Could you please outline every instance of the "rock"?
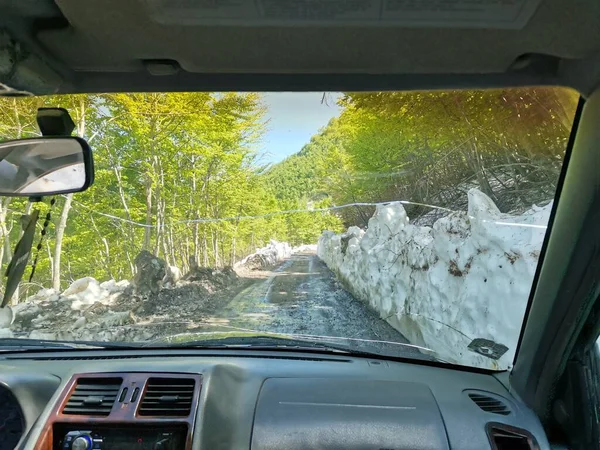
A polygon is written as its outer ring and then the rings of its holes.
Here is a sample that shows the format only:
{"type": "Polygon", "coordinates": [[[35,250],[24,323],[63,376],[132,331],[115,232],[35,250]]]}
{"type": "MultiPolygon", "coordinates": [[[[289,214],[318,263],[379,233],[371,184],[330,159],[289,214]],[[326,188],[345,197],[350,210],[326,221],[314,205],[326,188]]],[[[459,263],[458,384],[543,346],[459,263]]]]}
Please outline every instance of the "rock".
{"type": "Polygon", "coordinates": [[[92,305],[83,311],[84,316],[94,316],[106,314],[109,310],[107,305],[99,302],[92,305]]]}
{"type": "Polygon", "coordinates": [[[119,312],[115,312],[109,311],[107,315],[98,318],[97,323],[102,327],[108,327],[119,326],[124,325],[129,323],[133,323],[133,319],[130,311],[119,312]]]}
{"type": "Polygon", "coordinates": [[[20,316],[24,314],[37,313],[40,311],[40,306],[36,303],[27,301],[25,302],[19,303],[13,306],[12,309],[15,315],[16,316],[20,316]]]}
{"type": "Polygon", "coordinates": [[[160,290],[162,286],[162,281],[165,276],[167,266],[164,260],[153,255],[149,252],[143,249],[136,257],[134,261],[137,269],[133,282],[136,292],[142,295],[157,294],[160,290]]]}
{"type": "Polygon", "coordinates": [[[41,314],[31,319],[31,323],[33,324],[37,324],[42,322],[47,319],[46,318],[44,315],[41,314]]]}
{"type": "Polygon", "coordinates": [[[86,319],[85,317],[81,317],[77,319],[73,325],[73,329],[78,329],[82,327],[86,324],[86,319]]]}
{"type": "Polygon", "coordinates": [[[44,331],[37,330],[33,330],[29,335],[28,337],[29,339],[50,340],[56,340],[57,337],[55,333],[44,331]]]}
{"type": "Polygon", "coordinates": [[[173,287],[180,281],[182,277],[181,270],[174,266],[166,265],[165,275],[162,281],[165,286],[173,287]]]}
{"type": "Polygon", "coordinates": [[[32,320],[40,316],[42,309],[39,304],[35,303],[19,303],[13,307],[14,318],[14,322],[13,326],[15,329],[19,327],[23,329],[27,329],[31,328],[32,324],[32,320]]]}
{"type": "Polygon", "coordinates": [[[226,287],[234,283],[239,278],[233,268],[228,266],[222,269],[201,268],[197,268],[194,270],[189,272],[183,279],[187,281],[197,283],[204,287],[208,293],[212,293],[218,290],[226,287]]]}

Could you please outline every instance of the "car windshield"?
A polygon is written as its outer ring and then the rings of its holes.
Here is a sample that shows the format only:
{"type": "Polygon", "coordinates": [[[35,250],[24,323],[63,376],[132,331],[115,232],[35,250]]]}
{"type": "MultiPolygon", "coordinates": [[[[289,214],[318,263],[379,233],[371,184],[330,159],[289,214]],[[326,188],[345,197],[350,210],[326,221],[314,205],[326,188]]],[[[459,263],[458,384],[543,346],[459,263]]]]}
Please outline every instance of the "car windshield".
{"type": "MultiPolygon", "coordinates": [[[[495,90],[456,90],[417,92],[197,93],[99,94],[0,99],[0,141],[39,136],[35,114],[39,107],[66,107],[75,123],[75,133],[89,141],[95,160],[95,183],[85,192],[45,198],[34,204],[23,198],[0,197],[0,268],[4,276],[26,225],[28,214],[40,213],[28,266],[6,308],[0,310],[0,346],[63,341],[124,342],[147,346],[216,345],[278,347],[300,346],[438,361],[496,370],[511,369],[579,98],[576,92],[554,86],[495,90]]],[[[0,293],[7,289],[7,278],[1,278],[0,293]]]]}

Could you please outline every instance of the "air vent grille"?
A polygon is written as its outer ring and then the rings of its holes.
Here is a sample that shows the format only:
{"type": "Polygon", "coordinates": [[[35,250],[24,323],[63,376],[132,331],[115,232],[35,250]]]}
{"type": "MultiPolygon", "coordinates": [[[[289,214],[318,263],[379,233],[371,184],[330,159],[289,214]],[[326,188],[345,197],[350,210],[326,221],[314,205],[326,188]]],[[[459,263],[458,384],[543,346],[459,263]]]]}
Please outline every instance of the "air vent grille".
{"type": "Polygon", "coordinates": [[[499,424],[490,424],[488,427],[488,434],[494,450],[532,450],[538,448],[537,443],[533,437],[527,431],[499,424]]]}
{"type": "Polygon", "coordinates": [[[468,395],[475,404],[484,411],[491,413],[502,415],[509,415],[511,412],[509,408],[505,403],[498,399],[484,394],[470,392],[468,395]]]}
{"type": "Polygon", "coordinates": [[[116,399],[122,383],[122,378],[80,378],[65,407],[62,412],[63,414],[74,415],[104,416],[108,416],[116,399]]]}
{"type": "Polygon", "coordinates": [[[143,416],[150,416],[187,417],[190,413],[194,394],[195,384],[195,380],[186,378],[148,378],[146,389],[138,411],[138,415],[143,416]]]}

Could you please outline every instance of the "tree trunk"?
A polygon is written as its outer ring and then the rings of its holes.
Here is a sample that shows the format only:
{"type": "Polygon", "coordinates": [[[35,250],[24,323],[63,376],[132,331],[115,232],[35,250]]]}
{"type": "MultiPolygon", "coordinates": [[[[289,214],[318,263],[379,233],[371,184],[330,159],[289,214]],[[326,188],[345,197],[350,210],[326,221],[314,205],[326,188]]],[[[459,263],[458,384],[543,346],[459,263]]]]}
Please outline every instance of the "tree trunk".
{"type": "Polygon", "coordinates": [[[9,205],[12,199],[10,197],[6,197],[0,201],[0,237],[2,241],[1,245],[3,250],[3,258],[4,259],[0,258],[0,267],[3,261],[7,261],[6,262],[10,261],[11,255],[10,236],[8,230],[6,226],[6,219],[9,205]]]}
{"type": "MultiPolygon", "coordinates": [[[[59,223],[56,229],[54,255],[54,261],[52,267],[52,286],[56,291],[60,291],[61,265],[61,254],[63,239],[67,223],[68,217],[72,204],[73,194],[67,194],[65,197],[65,202],[61,214],[59,223]]],[[[84,137],[86,126],[86,121],[85,117],[86,109],[85,98],[81,96],[78,106],[75,110],[75,112],[77,123],[77,135],[80,137],[84,137]]]]}
{"type": "Polygon", "coordinates": [[[160,246],[164,228],[162,213],[162,202],[157,195],[156,202],[156,227],[154,253],[157,256],[159,256],[160,246]]]}
{"type": "Polygon", "coordinates": [[[233,266],[235,262],[236,256],[236,236],[234,235],[232,239],[231,252],[230,265],[233,266]]]}
{"type": "Polygon", "coordinates": [[[90,220],[94,229],[100,240],[103,244],[105,253],[103,258],[104,260],[104,267],[105,271],[111,279],[116,279],[112,272],[111,268],[110,255],[110,247],[107,239],[103,236],[98,228],[92,215],[90,213],[90,220]]]}
{"type": "MultiPolygon", "coordinates": [[[[178,260],[177,255],[175,251],[175,239],[173,233],[173,228],[174,226],[171,219],[170,223],[168,236],[169,238],[168,242],[169,244],[169,250],[171,258],[172,265],[178,265],[178,260]]],[[[178,246],[180,259],[183,263],[184,259],[183,254],[185,250],[182,246],[178,246]]]]}
{"type": "Polygon", "coordinates": [[[50,244],[48,240],[45,240],[48,257],[48,258],[50,265],[50,273],[53,273],[53,261],[50,244]]]}
{"type": "Polygon", "coordinates": [[[52,286],[55,291],[60,291],[61,283],[60,277],[61,273],[61,255],[63,239],[72,202],[73,194],[67,194],[63,208],[61,213],[60,220],[56,228],[54,256],[52,267],[52,286]]]}
{"type": "Polygon", "coordinates": [[[144,231],[144,240],[143,249],[150,251],[152,232],[152,227],[151,229],[152,221],[152,183],[151,178],[147,175],[146,179],[145,188],[146,210],[146,227],[144,231]]]}
{"type": "MultiPolygon", "coordinates": [[[[155,172],[158,176],[155,192],[156,216],[156,235],[155,250],[154,254],[158,257],[161,245],[165,238],[165,201],[163,197],[164,179],[164,173],[160,159],[156,156],[155,156],[153,165],[155,172]]],[[[164,253],[164,259],[168,261],[168,255],[164,253]]],[[[165,249],[163,244],[163,246],[163,252],[165,249]]]]}
{"type": "Polygon", "coordinates": [[[220,267],[219,254],[218,232],[216,230],[215,232],[210,234],[212,234],[213,243],[214,261],[214,265],[216,268],[220,267]]]}
{"type": "MultiPolygon", "coordinates": [[[[193,233],[193,256],[197,262],[200,258],[200,232],[199,228],[200,226],[199,222],[194,224],[193,233]]],[[[196,208],[196,213],[194,218],[198,218],[199,214],[199,210],[197,209],[196,208]]]]}
{"type": "Polygon", "coordinates": [[[6,227],[6,219],[8,207],[11,200],[10,196],[0,200],[0,288],[4,279],[4,268],[3,266],[4,260],[10,261],[10,237],[8,231],[6,227]]]}
{"type": "MultiPolygon", "coordinates": [[[[122,181],[122,175],[120,169],[117,164],[114,164],[113,170],[116,176],[119,193],[120,198],[126,214],[126,218],[130,221],[132,221],[132,218],[128,204],[126,199],[122,181]]],[[[128,245],[130,249],[135,249],[135,232],[131,223],[129,223],[127,229],[128,245]]],[[[125,250],[126,254],[129,255],[129,251],[125,250]]],[[[133,264],[132,266],[132,276],[133,274],[133,264]]]]}
{"type": "Polygon", "coordinates": [[[203,254],[203,267],[208,267],[208,249],[207,240],[206,227],[203,227],[203,246],[202,250],[203,254]]]}

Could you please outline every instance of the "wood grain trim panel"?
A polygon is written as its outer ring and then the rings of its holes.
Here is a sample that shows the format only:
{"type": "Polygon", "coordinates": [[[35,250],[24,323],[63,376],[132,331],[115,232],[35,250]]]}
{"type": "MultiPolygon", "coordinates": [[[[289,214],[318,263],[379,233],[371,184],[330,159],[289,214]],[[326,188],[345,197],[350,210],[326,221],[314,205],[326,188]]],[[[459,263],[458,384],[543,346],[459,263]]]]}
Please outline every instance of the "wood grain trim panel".
{"type": "Polygon", "coordinates": [[[53,434],[54,424],[82,425],[82,428],[89,428],[95,425],[108,425],[112,424],[125,425],[158,425],[162,426],[179,425],[187,425],[186,450],[191,450],[193,433],[195,425],[202,383],[202,376],[198,374],[154,372],[128,372],[124,373],[116,372],[102,373],[95,373],[75,374],[67,383],[55,404],[47,421],[35,445],[35,450],[52,450],[54,438],[53,434]],[[190,414],[186,417],[167,417],[137,416],[137,409],[146,392],[148,378],[195,379],[195,386],[190,414]],[[119,378],[123,379],[117,398],[108,416],[91,416],[63,415],[62,411],[79,380],[89,378],[119,378]],[[123,402],[119,403],[119,395],[126,386],[129,390],[123,402]],[[129,401],[136,387],[140,388],[139,395],[134,402],[129,401]]]}

